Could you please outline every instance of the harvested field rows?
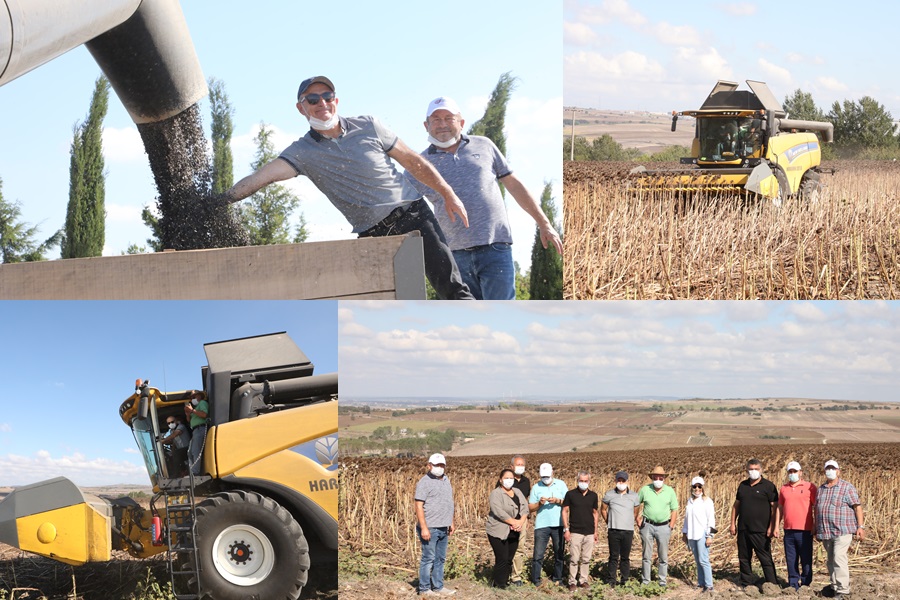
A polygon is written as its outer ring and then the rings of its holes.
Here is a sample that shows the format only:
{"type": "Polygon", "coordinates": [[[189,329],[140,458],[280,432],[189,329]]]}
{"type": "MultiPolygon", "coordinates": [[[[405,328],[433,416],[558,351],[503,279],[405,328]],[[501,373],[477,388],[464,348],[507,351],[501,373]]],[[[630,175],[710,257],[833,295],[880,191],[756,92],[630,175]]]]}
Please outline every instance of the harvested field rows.
{"type": "MultiPolygon", "coordinates": [[[[781,209],[762,199],[699,193],[679,197],[671,191],[629,189],[629,171],[635,163],[566,162],[564,168],[564,294],[567,299],[891,299],[900,296],[900,163],[869,161],[834,161],[823,166],[837,168],[835,176],[823,175],[824,190],[817,202],[788,201],[781,209]]],[[[673,164],[648,165],[652,168],[672,168],[673,164]]]]}
{"type": "MultiPolygon", "coordinates": [[[[708,489],[716,504],[720,530],[725,531],[737,484],[745,477],[744,462],[753,455],[764,462],[764,475],[780,486],[787,461],[800,460],[812,482],[820,483],[819,466],[832,457],[841,463],[843,477],[858,487],[866,514],[868,539],[851,547],[851,568],[857,573],[900,567],[900,497],[896,493],[900,463],[900,444],[845,444],[841,445],[710,447],[694,447],[677,449],[528,455],[528,474],[534,479],[539,462],[553,462],[557,475],[571,486],[579,469],[589,468],[594,474],[592,489],[601,493],[611,486],[612,473],[621,468],[631,473],[636,487],[649,482],[645,475],[657,464],[663,464],[671,474],[669,480],[682,503],[688,498],[690,478],[702,469],[707,471],[708,489]]],[[[416,571],[419,550],[414,528],[413,490],[425,467],[420,460],[398,459],[364,459],[342,463],[340,501],[340,546],[343,557],[360,553],[386,568],[416,571]]],[[[450,540],[449,562],[469,565],[492,564],[493,557],[484,532],[487,498],[500,470],[509,463],[509,455],[450,458],[447,471],[454,485],[457,533],[450,540]]],[[[714,568],[737,571],[736,543],[727,533],[716,537],[711,552],[714,568]]],[[[693,560],[686,548],[675,539],[671,544],[670,563],[689,570],[693,560]]],[[[603,535],[594,555],[595,562],[604,562],[609,553],[603,535]]],[[[780,571],[783,576],[783,546],[777,541],[773,546],[780,571]]],[[[640,564],[640,542],[634,543],[632,564],[640,564]]],[[[817,567],[823,567],[823,549],[817,544],[817,567]]]]}

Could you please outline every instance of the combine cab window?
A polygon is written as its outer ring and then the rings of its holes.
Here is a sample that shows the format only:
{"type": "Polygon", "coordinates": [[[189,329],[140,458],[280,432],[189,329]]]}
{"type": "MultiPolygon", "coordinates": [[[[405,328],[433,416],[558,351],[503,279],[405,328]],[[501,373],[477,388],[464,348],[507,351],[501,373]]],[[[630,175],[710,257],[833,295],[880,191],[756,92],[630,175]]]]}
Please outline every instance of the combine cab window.
{"type": "Polygon", "coordinates": [[[147,471],[151,481],[155,486],[158,476],[158,463],[156,459],[154,436],[152,430],[152,424],[150,418],[144,419],[136,418],[132,420],[132,429],[139,449],[144,460],[147,471]]]}
{"type": "Polygon", "coordinates": [[[699,118],[700,160],[714,162],[727,162],[750,157],[760,157],[761,143],[761,123],[760,119],[744,118],[699,118]]]}

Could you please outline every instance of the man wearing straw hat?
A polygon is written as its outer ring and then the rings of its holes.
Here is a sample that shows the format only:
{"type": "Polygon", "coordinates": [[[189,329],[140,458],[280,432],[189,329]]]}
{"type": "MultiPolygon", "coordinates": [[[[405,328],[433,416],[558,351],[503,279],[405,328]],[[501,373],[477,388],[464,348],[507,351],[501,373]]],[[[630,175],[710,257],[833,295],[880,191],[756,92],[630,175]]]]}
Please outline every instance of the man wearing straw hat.
{"type": "Polygon", "coordinates": [[[864,516],[858,493],[854,486],[840,477],[840,468],[836,460],[828,460],[824,466],[826,482],[818,487],[816,503],[816,518],[817,536],[825,548],[827,555],[827,567],[831,582],[823,591],[824,595],[841,598],[850,593],[850,580],[848,550],[854,535],[860,540],[865,538],[864,516]]]}
{"type": "Polygon", "coordinates": [[[667,559],[670,536],[678,515],[679,506],[676,494],[673,488],[665,484],[667,474],[662,466],[656,466],[648,475],[652,482],[642,487],[639,494],[642,510],[638,522],[643,547],[642,560],[642,584],[646,585],[650,583],[654,540],[657,548],[658,562],[659,584],[666,587],[667,580],[667,559]]]}

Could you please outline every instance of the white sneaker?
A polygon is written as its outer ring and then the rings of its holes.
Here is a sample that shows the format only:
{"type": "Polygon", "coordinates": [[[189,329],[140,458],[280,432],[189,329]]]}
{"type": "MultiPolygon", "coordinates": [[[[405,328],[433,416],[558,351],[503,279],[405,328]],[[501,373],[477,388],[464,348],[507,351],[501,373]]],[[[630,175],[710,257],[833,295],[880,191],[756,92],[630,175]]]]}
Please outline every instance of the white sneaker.
{"type": "Polygon", "coordinates": [[[445,586],[440,589],[434,591],[435,594],[446,595],[452,595],[456,594],[456,590],[450,589],[445,586]]]}
{"type": "Polygon", "coordinates": [[[421,592],[420,591],[418,595],[421,597],[424,596],[434,596],[438,594],[435,591],[431,590],[426,590],[428,591],[421,592]]]}

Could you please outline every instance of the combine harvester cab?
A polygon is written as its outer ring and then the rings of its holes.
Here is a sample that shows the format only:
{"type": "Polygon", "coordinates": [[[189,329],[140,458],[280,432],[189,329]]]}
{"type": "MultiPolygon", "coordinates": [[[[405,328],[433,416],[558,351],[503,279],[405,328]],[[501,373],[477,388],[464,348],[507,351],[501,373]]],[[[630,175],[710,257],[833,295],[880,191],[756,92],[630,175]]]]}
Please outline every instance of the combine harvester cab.
{"type": "Polygon", "coordinates": [[[673,113],[672,131],[676,130],[678,117],[695,118],[695,133],[691,148],[691,157],[681,158],[681,163],[693,165],[693,169],[648,171],[641,166],[631,172],[639,177],[638,189],[659,189],[679,191],[701,191],[746,192],[772,199],[778,206],[784,199],[798,194],[805,198],[815,199],[821,190],[820,174],[821,152],[820,141],[815,132],[821,133],[824,142],[833,142],[833,125],[827,122],[791,120],[765,83],[747,80],[750,91],[737,89],[738,83],[719,80],[700,109],[673,113]]]}
{"type": "Polygon", "coordinates": [[[208,365],[201,368],[203,395],[209,406],[201,474],[194,476],[168,454],[163,444],[168,416],[182,416],[194,390],[166,393],[139,379],[134,393],[120,405],[119,415],[132,431],[143,458],[154,493],[148,509],[129,498],[112,499],[85,494],[64,477],[17,488],[0,503],[0,542],[72,565],[110,560],[111,550],[122,550],[140,559],[165,552],[174,590],[177,576],[183,578],[191,593],[177,595],[181,599],[239,600],[256,597],[271,600],[296,600],[306,582],[311,563],[337,569],[338,507],[337,458],[337,374],[313,375],[314,365],[285,332],[205,344],[208,365]]]}

